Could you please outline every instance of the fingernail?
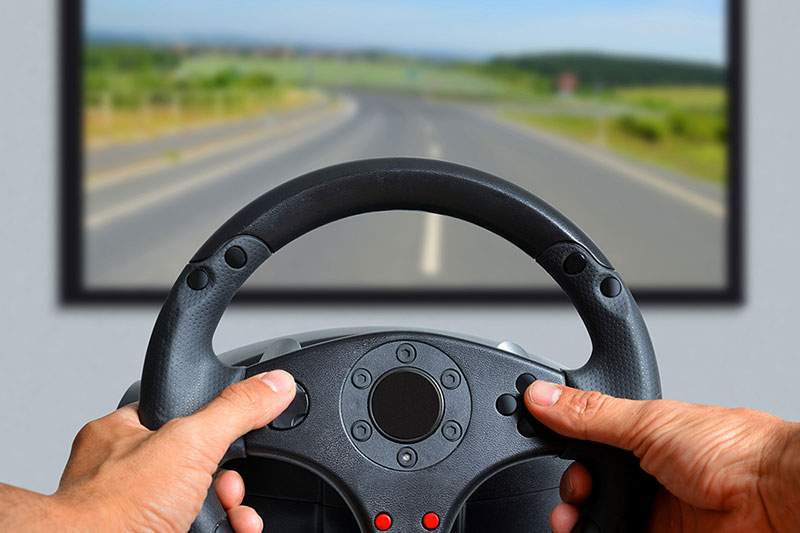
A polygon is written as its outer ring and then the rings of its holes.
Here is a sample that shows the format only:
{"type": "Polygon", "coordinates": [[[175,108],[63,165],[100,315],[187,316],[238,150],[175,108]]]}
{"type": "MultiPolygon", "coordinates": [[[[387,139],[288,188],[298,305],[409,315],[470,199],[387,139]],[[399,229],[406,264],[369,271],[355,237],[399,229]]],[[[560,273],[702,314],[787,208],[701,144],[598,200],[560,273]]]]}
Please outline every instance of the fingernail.
{"type": "Polygon", "coordinates": [[[565,491],[569,496],[574,495],[574,487],[572,479],[572,469],[567,469],[565,478],[565,491]]]}
{"type": "Polygon", "coordinates": [[[289,391],[295,386],[293,377],[287,372],[280,370],[275,370],[262,374],[260,379],[266,384],[275,392],[281,394],[289,391]]]}
{"type": "Polygon", "coordinates": [[[560,387],[552,383],[544,381],[535,381],[530,387],[528,391],[529,399],[537,405],[544,406],[551,406],[556,403],[560,396],[562,391],[560,387]]]}

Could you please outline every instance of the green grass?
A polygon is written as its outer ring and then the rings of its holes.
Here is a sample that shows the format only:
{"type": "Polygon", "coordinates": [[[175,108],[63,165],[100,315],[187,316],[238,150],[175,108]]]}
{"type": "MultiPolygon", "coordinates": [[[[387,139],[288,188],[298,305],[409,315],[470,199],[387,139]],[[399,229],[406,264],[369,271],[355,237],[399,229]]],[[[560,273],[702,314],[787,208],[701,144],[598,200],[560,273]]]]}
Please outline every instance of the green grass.
{"type": "Polygon", "coordinates": [[[726,106],[726,91],[721,87],[692,86],[684,87],[655,86],[657,87],[645,87],[617,89],[610,93],[614,99],[627,103],[652,109],[667,110],[700,111],[715,112],[723,111],[726,106]]]}
{"type": "Polygon", "coordinates": [[[188,59],[180,66],[179,75],[187,76],[202,75],[228,66],[244,72],[263,72],[271,74],[281,83],[330,87],[359,87],[403,91],[470,96],[495,96],[505,94],[508,90],[505,83],[480,73],[456,66],[395,58],[377,60],[365,58],[361,59],[297,57],[279,58],[236,57],[217,55],[204,55],[188,59]]]}
{"type": "Polygon", "coordinates": [[[723,142],[713,141],[699,142],[669,134],[658,141],[654,142],[633,134],[619,123],[618,119],[606,119],[602,126],[596,117],[569,115],[547,115],[528,113],[506,113],[505,117],[541,128],[590,144],[604,147],[641,161],[679,172],[685,175],[705,181],[721,184],[726,183],[726,146],[723,142]],[[601,127],[606,131],[601,135],[601,127]]]}
{"type": "Polygon", "coordinates": [[[679,172],[687,176],[714,183],[725,184],[727,179],[727,138],[726,93],[722,87],[692,86],[624,87],[609,91],[597,98],[575,98],[573,102],[590,103],[613,110],[601,123],[595,114],[583,112],[576,105],[575,112],[567,113],[553,105],[555,111],[551,114],[528,112],[506,112],[508,118],[530,124],[590,144],[599,145],[639,160],[679,172]]]}

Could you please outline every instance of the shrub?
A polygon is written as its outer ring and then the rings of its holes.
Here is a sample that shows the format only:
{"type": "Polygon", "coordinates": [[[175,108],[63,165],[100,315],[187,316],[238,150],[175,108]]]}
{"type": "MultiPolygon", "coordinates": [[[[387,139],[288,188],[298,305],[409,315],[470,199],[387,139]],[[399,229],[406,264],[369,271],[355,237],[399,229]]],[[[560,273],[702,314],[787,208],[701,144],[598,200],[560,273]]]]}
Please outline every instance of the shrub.
{"type": "Polygon", "coordinates": [[[665,138],[668,132],[668,127],[664,119],[655,117],[648,117],[626,114],[618,119],[618,123],[621,129],[626,132],[641,139],[654,143],[659,142],[665,138]]]}
{"type": "Polygon", "coordinates": [[[725,141],[727,136],[727,128],[725,118],[719,114],[705,113],[674,112],[670,114],[668,119],[671,131],[677,136],[688,139],[698,141],[725,141]]]}

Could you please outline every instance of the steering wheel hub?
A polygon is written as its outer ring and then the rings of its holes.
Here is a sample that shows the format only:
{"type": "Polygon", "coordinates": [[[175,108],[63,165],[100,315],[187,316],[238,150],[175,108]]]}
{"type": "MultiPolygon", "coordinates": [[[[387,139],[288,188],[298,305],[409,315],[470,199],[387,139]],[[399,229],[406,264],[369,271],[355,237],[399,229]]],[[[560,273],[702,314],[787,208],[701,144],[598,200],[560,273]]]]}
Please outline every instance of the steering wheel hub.
{"type": "Polygon", "coordinates": [[[364,354],[350,370],[349,379],[345,379],[340,401],[342,422],[353,444],[364,456],[384,467],[403,471],[423,469],[442,461],[457,447],[469,425],[471,410],[469,386],[456,362],[443,351],[413,338],[382,344],[364,354]],[[408,355],[411,350],[415,354],[412,361],[408,355]],[[364,386],[365,376],[369,384],[364,386]]]}

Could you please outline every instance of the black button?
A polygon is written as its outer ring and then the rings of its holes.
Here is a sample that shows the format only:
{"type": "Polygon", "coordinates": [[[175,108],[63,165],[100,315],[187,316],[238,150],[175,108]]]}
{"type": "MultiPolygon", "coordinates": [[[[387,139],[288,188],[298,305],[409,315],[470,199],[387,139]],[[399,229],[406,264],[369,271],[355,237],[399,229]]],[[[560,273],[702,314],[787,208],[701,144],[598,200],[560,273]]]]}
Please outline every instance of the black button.
{"type": "Polygon", "coordinates": [[[225,254],[225,260],[227,264],[231,267],[235,269],[239,269],[246,265],[247,260],[247,256],[244,250],[237,246],[233,246],[227,250],[225,254]]]}
{"type": "Polygon", "coordinates": [[[496,404],[496,408],[499,413],[505,416],[509,416],[515,413],[518,407],[518,402],[517,398],[513,395],[509,394],[503,394],[497,399],[496,404]]]}
{"type": "Polygon", "coordinates": [[[564,260],[563,264],[563,268],[566,273],[570,275],[574,275],[578,274],[584,270],[586,266],[587,262],[586,257],[582,254],[577,252],[570,255],[564,260]]]}
{"type": "Polygon", "coordinates": [[[370,398],[370,412],[376,427],[389,438],[398,442],[417,442],[427,437],[435,431],[442,417],[443,403],[441,392],[436,384],[427,374],[413,368],[401,368],[388,372],[378,379],[373,388],[370,398]]]}
{"type": "Polygon", "coordinates": [[[305,419],[309,410],[309,398],[307,392],[300,383],[296,382],[296,393],[292,402],[278,417],[274,419],[270,425],[271,429],[283,430],[292,429],[300,425],[305,419]]]}
{"type": "Polygon", "coordinates": [[[523,416],[518,422],[517,427],[518,431],[523,437],[530,438],[534,436],[536,429],[531,419],[527,416],[523,416]]]}
{"type": "Polygon", "coordinates": [[[611,276],[604,279],[601,283],[601,292],[607,297],[615,297],[620,294],[622,288],[621,284],[617,278],[611,276]]]}
{"type": "Polygon", "coordinates": [[[518,377],[515,384],[518,391],[523,395],[527,389],[536,379],[532,374],[528,373],[524,373],[518,377]]]}
{"type": "Polygon", "coordinates": [[[207,286],[209,280],[208,275],[204,270],[200,269],[194,269],[187,277],[187,284],[191,289],[196,290],[201,290],[207,286]]]}

